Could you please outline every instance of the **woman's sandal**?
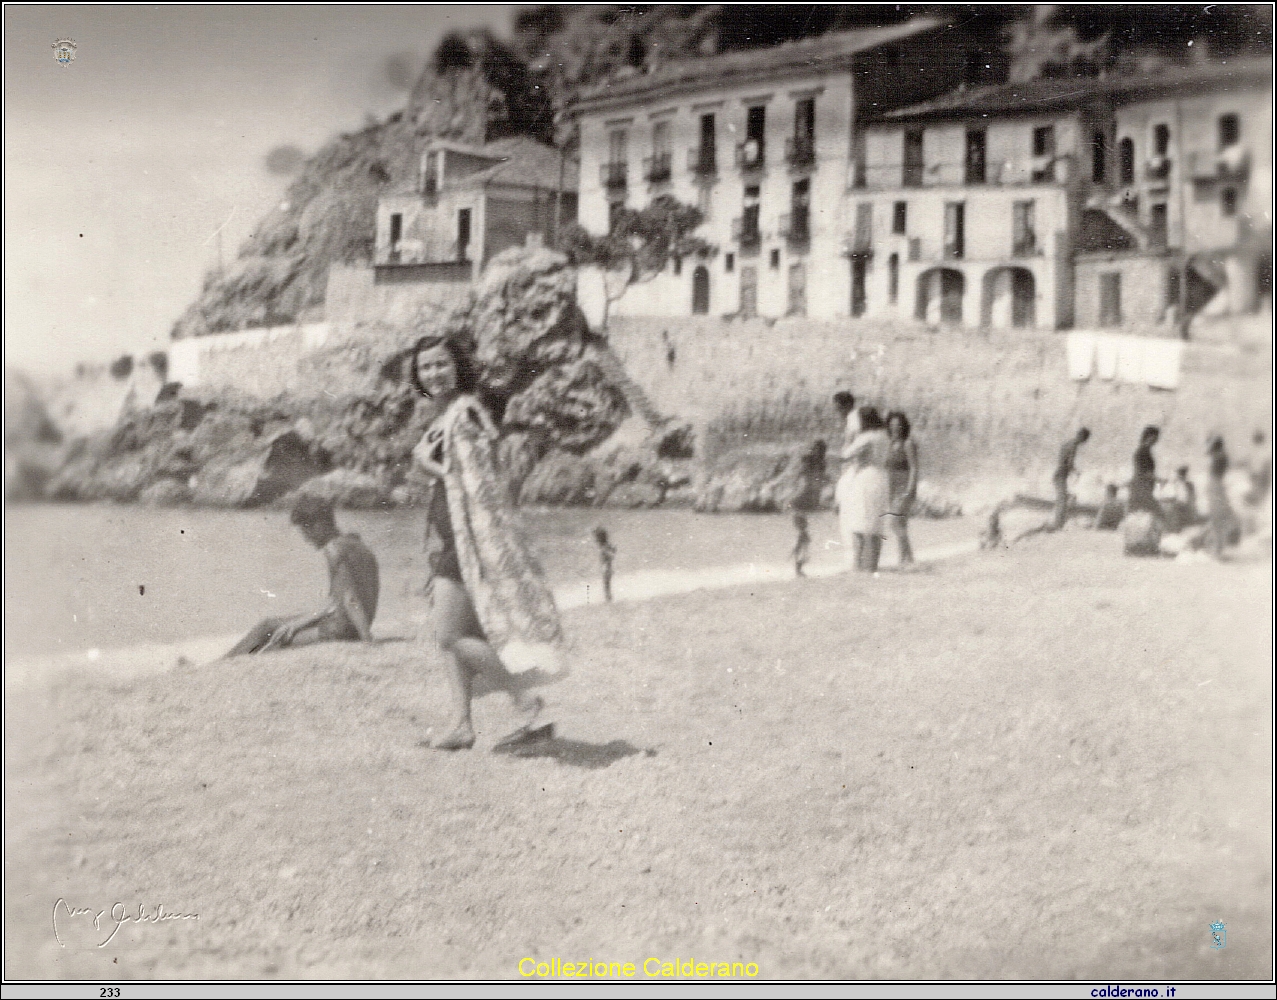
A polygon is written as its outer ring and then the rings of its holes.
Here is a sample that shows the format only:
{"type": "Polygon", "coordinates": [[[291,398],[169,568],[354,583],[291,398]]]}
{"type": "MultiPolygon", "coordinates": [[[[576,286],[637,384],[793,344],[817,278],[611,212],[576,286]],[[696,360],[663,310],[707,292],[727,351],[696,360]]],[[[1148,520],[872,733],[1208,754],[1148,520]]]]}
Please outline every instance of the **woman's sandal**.
{"type": "Polygon", "coordinates": [[[469,726],[461,726],[456,729],[448,736],[430,745],[432,749],[448,751],[467,750],[473,747],[475,740],[473,729],[469,726]]]}

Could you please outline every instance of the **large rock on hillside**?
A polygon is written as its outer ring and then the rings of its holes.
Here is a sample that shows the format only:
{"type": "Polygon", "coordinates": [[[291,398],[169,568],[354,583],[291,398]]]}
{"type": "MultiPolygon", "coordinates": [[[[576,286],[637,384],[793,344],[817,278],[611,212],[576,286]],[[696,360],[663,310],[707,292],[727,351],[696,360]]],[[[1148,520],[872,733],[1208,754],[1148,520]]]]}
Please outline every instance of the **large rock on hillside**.
{"type": "MultiPolygon", "coordinates": [[[[598,445],[610,435],[629,414],[629,407],[620,388],[609,381],[603,368],[588,353],[577,360],[554,366],[540,375],[524,390],[512,398],[506,407],[505,424],[538,432],[564,450],[582,453],[598,445]]],[[[597,352],[601,348],[590,347],[589,352],[597,352]]]]}
{"type": "Polygon", "coordinates": [[[811,493],[802,449],[789,452],[735,451],[721,456],[705,471],[696,491],[695,509],[700,512],[776,512],[792,508],[796,502],[806,498],[811,493]]]}
{"type": "Polygon", "coordinates": [[[512,395],[549,367],[580,358],[586,346],[594,340],[575,300],[576,273],[563,255],[544,249],[510,248],[490,260],[476,286],[471,302],[455,311],[447,322],[450,335],[467,337],[473,345],[483,384],[496,395],[512,395]]]}
{"type": "Polygon", "coordinates": [[[268,503],[302,486],[306,481],[330,471],[331,461],[326,453],[311,446],[295,431],[287,431],[272,438],[251,458],[241,461],[214,461],[205,466],[191,481],[191,500],[202,505],[224,507],[252,507],[268,503]]]}

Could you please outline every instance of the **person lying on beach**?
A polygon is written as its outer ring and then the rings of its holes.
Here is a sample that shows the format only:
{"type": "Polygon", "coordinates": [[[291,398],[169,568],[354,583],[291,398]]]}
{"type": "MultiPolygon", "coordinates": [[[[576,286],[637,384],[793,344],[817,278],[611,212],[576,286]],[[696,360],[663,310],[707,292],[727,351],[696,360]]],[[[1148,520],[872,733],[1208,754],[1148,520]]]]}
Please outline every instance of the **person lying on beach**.
{"type": "Polygon", "coordinates": [[[303,494],[295,503],[290,521],[299,528],[308,542],[323,553],[329,570],[329,602],[321,611],[297,616],[269,618],[259,623],[226,655],[230,657],[328,641],[372,641],[371,626],[376,611],[379,593],[379,574],[376,558],[356,534],[343,534],[338,531],[331,501],[303,494]]]}

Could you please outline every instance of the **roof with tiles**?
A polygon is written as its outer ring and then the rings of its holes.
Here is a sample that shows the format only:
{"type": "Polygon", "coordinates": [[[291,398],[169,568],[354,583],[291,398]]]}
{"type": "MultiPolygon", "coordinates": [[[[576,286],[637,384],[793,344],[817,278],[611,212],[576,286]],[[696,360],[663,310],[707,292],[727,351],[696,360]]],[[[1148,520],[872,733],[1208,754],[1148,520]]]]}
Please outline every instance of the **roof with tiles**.
{"type": "Polygon", "coordinates": [[[928,19],[915,19],[905,23],[886,27],[833,33],[769,47],[670,61],[649,72],[617,77],[585,89],[572,109],[577,112],[612,103],[628,103],[670,91],[708,86],[728,86],[795,71],[816,71],[846,67],[855,54],[941,27],[941,22],[928,19]]]}
{"type": "Polygon", "coordinates": [[[1272,87],[1273,64],[1271,59],[1238,59],[1205,66],[1171,67],[1149,73],[1086,79],[1046,79],[954,92],[934,100],[885,113],[877,121],[881,124],[918,120],[1067,111],[1096,99],[1122,103],[1210,91],[1272,87]]]}

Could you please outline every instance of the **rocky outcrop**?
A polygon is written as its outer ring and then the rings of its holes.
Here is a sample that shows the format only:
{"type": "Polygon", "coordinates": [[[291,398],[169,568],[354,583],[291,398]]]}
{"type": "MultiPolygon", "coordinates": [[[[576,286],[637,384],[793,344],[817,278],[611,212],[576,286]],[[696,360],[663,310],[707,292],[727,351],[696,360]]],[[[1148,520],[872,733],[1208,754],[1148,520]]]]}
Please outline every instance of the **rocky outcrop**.
{"type": "Polygon", "coordinates": [[[703,512],[740,512],[761,513],[787,510],[805,491],[801,452],[754,452],[740,451],[721,456],[710,467],[702,472],[702,478],[696,490],[696,510],[703,512]]]}
{"type": "Polygon", "coordinates": [[[298,488],[307,481],[328,471],[331,467],[331,460],[327,453],[309,443],[294,429],[272,436],[248,460],[236,461],[232,458],[220,458],[209,463],[190,479],[192,501],[203,505],[222,507],[252,507],[267,504],[298,488]]]}

